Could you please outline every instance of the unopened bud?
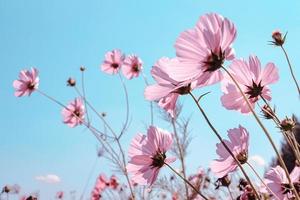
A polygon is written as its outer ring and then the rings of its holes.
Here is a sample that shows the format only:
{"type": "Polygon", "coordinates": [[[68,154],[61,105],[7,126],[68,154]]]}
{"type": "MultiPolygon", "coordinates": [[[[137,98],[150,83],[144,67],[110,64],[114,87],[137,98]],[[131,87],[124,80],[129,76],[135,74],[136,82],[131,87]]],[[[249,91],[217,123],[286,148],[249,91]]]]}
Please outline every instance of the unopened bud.
{"type": "Polygon", "coordinates": [[[277,46],[282,46],[284,44],[286,36],[286,33],[284,37],[282,37],[282,33],[279,31],[277,30],[273,32],[272,35],[273,40],[272,43],[273,44],[277,46]]]}
{"type": "Polygon", "coordinates": [[[67,86],[68,86],[72,87],[76,85],[76,80],[72,78],[69,78],[67,81],[67,86]]]}

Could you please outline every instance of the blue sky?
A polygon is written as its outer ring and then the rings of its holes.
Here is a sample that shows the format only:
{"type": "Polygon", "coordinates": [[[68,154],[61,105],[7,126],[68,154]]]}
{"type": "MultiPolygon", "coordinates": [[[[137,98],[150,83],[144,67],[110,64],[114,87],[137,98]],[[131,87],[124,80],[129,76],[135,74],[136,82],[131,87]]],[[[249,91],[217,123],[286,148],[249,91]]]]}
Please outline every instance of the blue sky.
{"type": "MultiPolygon", "coordinates": [[[[300,19],[299,12],[300,2],[295,0],[287,2],[280,1],[276,2],[255,0],[251,1],[220,1],[210,0],[200,1],[186,0],[144,1],[138,0],[118,1],[90,0],[86,1],[54,0],[0,0],[0,65],[2,73],[0,75],[0,155],[1,159],[0,170],[0,185],[19,183],[25,192],[40,190],[43,199],[52,199],[57,190],[75,190],[80,194],[96,156],[95,151],[97,143],[90,133],[83,128],[71,129],[61,123],[60,108],[38,94],[34,94],[29,98],[16,98],[13,94],[12,81],[17,77],[20,70],[34,65],[40,72],[40,89],[66,103],[77,96],[73,90],[64,85],[69,76],[80,77],[79,66],[83,65],[87,67],[86,78],[87,96],[100,112],[104,111],[108,113],[108,119],[114,127],[120,128],[125,114],[124,99],[118,77],[106,75],[100,71],[99,66],[106,51],[119,47],[124,53],[137,53],[144,62],[144,69],[151,82],[149,71],[156,60],[163,56],[175,57],[174,43],[179,33],[193,26],[200,16],[208,12],[217,12],[231,19],[238,29],[238,35],[234,46],[237,57],[246,57],[250,54],[256,54],[264,65],[271,60],[277,65],[280,71],[280,81],[272,87],[273,101],[281,117],[299,112],[299,102],[294,85],[291,81],[286,62],[280,49],[268,45],[272,31],[279,28],[284,32],[288,31],[286,47],[295,68],[296,77],[300,78],[299,47],[300,19]],[[34,180],[37,175],[56,174],[61,178],[60,184],[48,184],[34,180]]],[[[202,90],[197,93],[212,91],[203,101],[203,106],[218,129],[225,136],[226,130],[241,124],[247,128],[251,134],[251,155],[259,154],[268,161],[273,153],[262,132],[257,126],[252,116],[226,110],[221,105],[219,84],[202,90]]],[[[180,101],[184,104],[185,116],[192,114],[192,128],[193,138],[187,162],[190,173],[200,166],[206,166],[215,156],[215,144],[217,140],[203,120],[189,97],[183,97],[180,101]]],[[[129,92],[132,123],[127,135],[122,139],[125,149],[136,132],[145,130],[145,124],[149,123],[148,104],[143,97],[144,84],[142,78],[126,81],[129,92]]],[[[110,167],[105,160],[99,159],[89,189],[91,188],[98,173],[103,172],[111,174],[110,167]]],[[[279,132],[268,122],[264,122],[278,143],[281,137],[279,132]]],[[[155,124],[167,129],[171,129],[156,115],[155,124]]],[[[95,123],[99,122],[94,118],[95,123]]]]}

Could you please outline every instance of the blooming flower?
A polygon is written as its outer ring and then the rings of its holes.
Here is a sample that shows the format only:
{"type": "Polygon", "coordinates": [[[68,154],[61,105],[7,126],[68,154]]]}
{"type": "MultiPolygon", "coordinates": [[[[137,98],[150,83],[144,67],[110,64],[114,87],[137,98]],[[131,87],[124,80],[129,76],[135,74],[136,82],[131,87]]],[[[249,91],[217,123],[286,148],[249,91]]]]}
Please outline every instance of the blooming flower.
{"type": "Polygon", "coordinates": [[[177,40],[175,45],[177,58],[178,57],[182,63],[187,63],[192,64],[191,67],[185,67],[185,73],[186,77],[193,76],[197,73],[199,77],[199,81],[206,85],[210,85],[220,81],[223,77],[221,71],[219,70],[222,66],[225,60],[230,60],[234,59],[234,52],[232,45],[236,37],[236,29],[233,23],[219,14],[212,13],[201,16],[195,27],[182,33],[177,40]]]}
{"type": "Polygon", "coordinates": [[[102,64],[101,66],[101,70],[108,74],[114,74],[118,73],[118,72],[122,65],[124,60],[124,56],[121,51],[122,50],[116,49],[111,51],[110,51],[105,54],[105,59],[102,64]]]}
{"type": "Polygon", "coordinates": [[[142,64],[143,66],[142,60],[136,55],[130,55],[125,58],[124,63],[122,67],[122,71],[124,75],[127,79],[132,79],[134,77],[138,77],[142,69],[142,64]]]}
{"type": "MultiPolygon", "coordinates": [[[[274,83],[279,79],[278,71],[273,63],[268,63],[264,69],[261,69],[261,64],[259,60],[256,56],[249,56],[249,62],[242,60],[237,59],[233,61],[229,69],[228,69],[237,82],[248,99],[253,109],[255,107],[255,103],[262,97],[267,100],[271,101],[271,92],[268,85],[274,83]]],[[[246,102],[243,98],[239,90],[232,81],[230,77],[226,74],[221,84],[224,95],[220,98],[224,107],[230,110],[237,110],[243,113],[249,113],[250,110],[246,102]]]]}
{"type": "Polygon", "coordinates": [[[84,104],[81,98],[77,98],[71,102],[62,110],[63,122],[69,126],[70,127],[74,127],[83,123],[84,119],[85,109],[84,104]]]}
{"type": "Polygon", "coordinates": [[[93,190],[92,189],[91,196],[91,200],[99,200],[101,198],[101,194],[105,188],[109,185],[109,181],[108,183],[106,176],[104,174],[100,174],[96,181],[96,183],[93,190]]]}
{"type": "Polygon", "coordinates": [[[116,176],[114,175],[113,174],[110,178],[109,182],[109,186],[113,189],[117,189],[118,185],[119,187],[119,182],[116,176]]]}
{"type": "MultiPolygon", "coordinates": [[[[224,140],[225,143],[241,164],[243,164],[247,162],[248,155],[249,135],[249,134],[245,128],[240,125],[239,128],[229,129],[228,132],[229,142],[228,140],[224,140]]],[[[225,176],[229,173],[235,171],[238,166],[234,159],[227,151],[222,143],[218,143],[216,152],[220,157],[219,159],[215,160],[211,163],[211,169],[214,174],[219,178],[221,178],[225,176]]]]}
{"type": "Polygon", "coordinates": [[[175,158],[166,158],[166,152],[170,149],[173,142],[172,135],[168,132],[159,128],[152,126],[150,126],[147,131],[147,135],[137,134],[132,141],[129,149],[129,153],[130,160],[127,166],[128,172],[133,174],[132,180],[137,183],[144,185],[148,184],[152,185],[156,179],[158,175],[159,171],[166,163],[168,164],[175,161],[175,158]]]}
{"type": "Polygon", "coordinates": [[[184,95],[189,93],[192,89],[196,87],[195,83],[197,83],[191,79],[183,81],[180,76],[183,72],[181,70],[177,71],[177,66],[182,65],[177,58],[171,58],[164,57],[157,61],[157,63],[152,67],[151,74],[157,83],[153,85],[147,86],[144,94],[146,99],[151,101],[158,100],[158,105],[164,109],[174,118],[175,114],[176,101],[180,95],[184,95]]]}
{"type": "MultiPolygon", "coordinates": [[[[270,169],[265,175],[265,184],[269,187],[265,188],[265,189],[273,195],[275,195],[281,200],[285,200],[290,199],[291,195],[292,195],[290,186],[289,185],[288,179],[286,176],[284,169],[279,166],[270,169]]],[[[290,176],[291,180],[295,187],[296,188],[300,190],[300,167],[296,166],[290,174],[290,176]]],[[[276,198],[273,196],[274,199],[278,199],[276,198]]],[[[299,193],[300,191],[296,191],[299,193]]]]}
{"type": "Polygon", "coordinates": [[[251,200],[256,199],[254,192],[251,186],[249,185],[247,185],[244,190],[242,194],[238,199],[239,200],[251,200]]]}
{"type": "Polygon", "coordinates": [[[31,70],[22,70],[19,74],[19,80],[15,80],[13,83],[13,87],[15,88],[15,96],[19,97],[28,95],[28,96],[32,95],[30,94],[37,89],[38,89],[39,82],[38,71],[36,68],[31,68],[31,70]]]}
{"type": "Polygon", "coordinates": [[[63,191],[58,191],[56,194],[56,198],[59,199],[63,199],[64,193],[63,191]]]}

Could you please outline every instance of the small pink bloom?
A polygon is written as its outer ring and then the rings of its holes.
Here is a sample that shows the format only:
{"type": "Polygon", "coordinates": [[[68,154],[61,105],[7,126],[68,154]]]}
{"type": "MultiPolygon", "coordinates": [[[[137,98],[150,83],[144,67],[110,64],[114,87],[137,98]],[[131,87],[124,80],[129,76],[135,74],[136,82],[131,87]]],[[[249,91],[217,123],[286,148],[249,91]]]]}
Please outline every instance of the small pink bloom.
{"type": "Polygon", "coordinates": [[[28,95],[28,96],[32,95],[30,94],[37,89],[38,89],[39,83],[38,70],[35,68],[31,68],[31,70],[22,70],[19,74],[19,80],[15,80],[13,83],[13,87],[15,88],[15,96],[19,97],[28,95]]]}
{"type": "Polygon", "coordinates": [[[249,200],[256,199],[255,195],[252,188],[250,187],[252,186],[247,185],[244,190],[242,194],[238,199],[239,200],[249,200]]]}
{"type": "Polygon", "coordinates": [[[153,77],[157,83],[153,85],[146,87],[144,95],[147,100],[154,101],[158,101],[158,105],[165,110],[174,118],[175,114],[176,101],[180,95],[184,95],[189,93],[192,89],[196,87],[196,82],[191,79],[185,81],[180,77],[183,72],[183,68],[177,71],[177,66],[182,65],[177,58],[171,58],[164,57],[157,61],[157,63],[152,67],[151,73],[153,77]]]}
{"type": "MultiPolygon", "coordinates": [[[[232,75],[238,83],[245,95],[247,96],[253,109],[255,107],[255,103],[259,100],[261,96],[270,101],[271,99],[271,92],[269,88],[269,84],[272,84],[278,81],[279,77],[277,69],[273,63],[268,63],[264,69],[261,69],[261,64],[259,60],[256,56],[249,56],[249,62],[242,60],[237,59],[233,61],[229,69],[228,69],[232,75]]],[[[232,81],[230,77],[226,74],[222,82],[222,90],[224,94],[221,98],[222,103],[224,107],[230,110],[237,110],[243,113],[249,113],[250,110],[246,102],[243,98],[239,90],[232,81]]]]}
{"type": "Polygon", "coordinates": [[[109,183],[105,175],[104,174],[100,174],[96,181],[96,183],[93,190],[92,189],[91,196],[91,200],[99,200],[101,198],[101,194],[105,188],[109,186],[109,183]]]}
{"type": "Polygon", "coordinates": [[[142,64],[143,66],[142,60],[136,55],[130,55],[125,58],[124,63],[122,67],[122,71],[124,75],[127,79],[132,79],[134,77],[138,77],[142,69],[142,64]]]}
{"type": "Polygon", "coordinates": [[[173,142],[172,135],[168,132],[159,128],[152,126],[150,126],[147,131],[147,135],[137,134],[131,143],[129,150],[129,154],[130,160],[127,166],[128,172],[133,174],[132,180],[137,183],[144,185],[148,184],[152,185],[157,178],[160,169],[167,163],[171,163],[175,161],[175,158],[167,158],[166,153],[171,147],[173,142]]]}
{"type": "Polygon", "coordinates": [[[116,176],[114,175],[112,175],[109,182],[109,186],[113,189],[117,189],[118,185],[119,187],[119,182],[116,176]]]}
{"type": "MultiPolygon", "coordinates": [[[[248,155],[249,138],[249,134],[245,128],[240,125],[239,128],[229,129],[228,132],[229,141],[227,140],[223,140],[241,164],[243,164],[247,161],[248,155]]],[[[221,178],[225,176],[229,173],[235,171],[238,166],[234,159],[232,157],[225,148],[222,143],[218,143],[216,152],[218,154],[220,158],[216,160],[214,160],[211,164],[211,169],[214,174],[219,178],[221,178]]]]}
{"type": "Polygon", "coordinates": [[[118,73],[118,72],[123,64],[124,59],[124,55],[122,54],[121,50],[117,49],[110,51],[105,54],[105,59],[102,64],[100,69],[108,74],[114,74],[118,73]]]}
{"type": "Polygon", "coordinates": [[[81,98],[76,98],[76,99],[69,103],[66,108],[63,108],[62,113],[63,118],[63,122],[69,126],[70,127],[74,127],[83,123],[84,119],[85,109],[84,104],[81,98]]]}
{"type": "MultiPolygon", "coordinates": [[[[270,169],[265,175],[265,183],[268,187],[269,188],[265,188],[271,195],[275,194],[280,200],[285,200],[290,199],[293,194],[292,193],[289,184],[288,179],[286,176],[284,169],[279,166],[270,169]]],[[[300,185],[300,167],[296,166],[290,175],[291,180],[294,185],[297,188],[298,185],[300,185]]],[[[275,197],[272,198],[276,199],[275,197]]]]}
{"type": "Polygon", "coordinates": [[[56,194],[56,198],[59,199],[63,199],[64,193],[63,191],[58,191],[56,194]]]}
{"type": "Polygon", "coordinates": [[[199,78],[198,80],[201,84],[210,85],[220,81],[223,77],[220,70],[225,60],[230,60],[234,59],[234,49],[232,48],[232,44],[236,37],[236,29],[233,23],[219,14],[212,13],[201,16],[195,27],[184,32],[180,35],[176,42],[175,46],[176,50],[176,54],[180,61],[184,63],[192,64],[192,67],[185,67],[185,76],[193,76],[197,73],[199,78]]]}

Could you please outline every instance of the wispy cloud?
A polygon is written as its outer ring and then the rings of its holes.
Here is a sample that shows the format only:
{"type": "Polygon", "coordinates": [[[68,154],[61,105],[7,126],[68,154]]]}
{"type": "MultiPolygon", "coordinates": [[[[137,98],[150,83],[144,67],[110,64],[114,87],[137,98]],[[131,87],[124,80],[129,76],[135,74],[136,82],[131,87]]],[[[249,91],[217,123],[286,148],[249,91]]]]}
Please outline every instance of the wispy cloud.
{"type": "Polygon", "coordinates": [[[45,175],[37,176],[34,178],[38,181],[39,181],[52,184],[56,184],[60,182],[61,182],[61,180],[59,176],[52,174],[49,174],[45,175]]]}
{"type": "Polygon", "coordinates": [[[262,166],[262,167],[266,165],[266,161],[260,156],[258,155],[254,155],[250,157],[249,160],[250,162],[258,166],[262,166]]]}

